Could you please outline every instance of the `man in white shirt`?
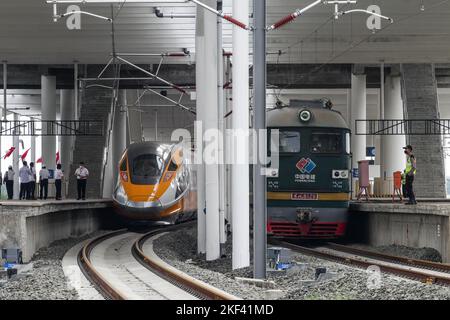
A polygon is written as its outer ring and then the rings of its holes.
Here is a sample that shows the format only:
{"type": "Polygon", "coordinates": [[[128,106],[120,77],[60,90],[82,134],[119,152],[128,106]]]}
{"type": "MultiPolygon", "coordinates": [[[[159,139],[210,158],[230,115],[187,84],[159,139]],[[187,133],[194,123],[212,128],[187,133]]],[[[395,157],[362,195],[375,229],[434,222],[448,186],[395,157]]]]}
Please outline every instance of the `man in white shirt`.
{"type": "Polygon", "coordinates": [[[62,169],[62,165],[59,163],[58,162],[57,167],[55,173],[55,181],[56,195],[55,199],[58,200],[62,200],[62,180],[64,176],[63,173],[62,169]]]}
{"type": "Polygon", "coordinates": [[[36,200],[35,196],[36,182],[36,170],[33,162],[30,162],[30,173],[31,171],[29,186],[29,198],[33,200],[36,200]]]}
{"type": "Polygon", "coordinates": [[[88,169],[84,166],[84,162],[80,162],[80,164],[79,168],[77,168],[75,172],[75,176],[77,177],[77,186],[78,196],[77,200],[81,200],[79,199],[85,200],[86,198],[86,186],[89,173],[88,169]]]}
{"type": "Polygon", "coordinates": [[[29,185],[31,172],[28,166],[26,161],[23,161],[23,165],[20,169],[19,171],[20,187],[20,195],[19,200],[29,199],[29,185]]]}
{"type": "Polygon", "coordinates": [[[43,165],[42,168],[39,173],[40,181],[40,199],[43,200],[43,199],[46,200],[48,195],[48,186],[49,172],[45,165],[43,165]]]}
{"type": "Polygon", "coordinates": [[[12,200],[13,198],[13,191],[14,179],[15,173],[12,166],[11,165],[8,167],[8,171],[5,172],[4,179],[3,179],[7,189],[8,196],[8,200],[12,200]]]}

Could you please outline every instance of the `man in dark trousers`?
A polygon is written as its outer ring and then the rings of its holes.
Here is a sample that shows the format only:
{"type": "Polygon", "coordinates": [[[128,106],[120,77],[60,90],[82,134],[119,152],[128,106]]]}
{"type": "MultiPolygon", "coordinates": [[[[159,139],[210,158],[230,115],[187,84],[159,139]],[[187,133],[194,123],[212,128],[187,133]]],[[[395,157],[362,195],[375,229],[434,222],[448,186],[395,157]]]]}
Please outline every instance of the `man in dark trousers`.
{"type": "Polygon", "coordinates": [[[407,156],[407,160],[405,172],[406,178],[406,187],[407,195],[409,199],[410,200],[404,204],[410,205],[414,205],[417,204],[413,187],[414,178],[417,170],[416,163],[416,159],[413,153],[412,154],[413,149],[411,145],[408,145],[402,149],[406,150],[404,151],[407,156]]]}
{"type": "Polygon", "coordinates": [[[49,172],[45,165],[43,165],[42,168],[39,173],[40,183],[40,199],[42,200],[46,200],[48,195],[48,186],[49,172]]]}
{"type": "Polygon", "coordinates": [[[8,200],[12,200],[13,199],[14,185],[14,179],[15,173],[12,166],[11,165],[8,167],[8,171],[5,172],[4,179],[3,179],[6,186],[8,196],[8,200]]]}
{"type": "Polygon", "coordinates": [[[80,162],[79,168],[77,168],[75,172],[75,176],[77,177],[77,186],[78,196],[77,200],[85,200],[86,198],[86,189],[87,181],[89,174],[89,173],[88,169],[84,166],[84,162],[80,162]]]}
{"type": "Polygon", "coordinates": [[[23,166],[21,167],[19,171],[20,185],[20,194],[19,199],[22,200],[26,199],[28,200],[30,199],[29,188],[29,184],[30,180],[31,172],[26,161],[23,161],[23,166]]]}

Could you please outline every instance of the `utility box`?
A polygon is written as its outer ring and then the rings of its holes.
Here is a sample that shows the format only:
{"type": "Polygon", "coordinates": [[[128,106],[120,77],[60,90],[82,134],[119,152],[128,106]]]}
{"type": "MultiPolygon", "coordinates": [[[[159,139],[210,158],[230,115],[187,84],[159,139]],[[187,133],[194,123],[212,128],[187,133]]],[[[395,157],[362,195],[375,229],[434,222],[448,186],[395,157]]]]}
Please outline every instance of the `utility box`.
{"type": "Polygon", "coordinates": [[[369,187],[370,183],[369,178],[369,160],[361,160],[363,161],[358,161],[359,184],[360,189],[361,188],[365,188],[369,187]]]}
{"type": "Polygon", "coordinates": [[[269,268],[276,270],[285,270],[289,268],[291,264],[291,252],[289,249],[278,247],[271,247],[267,249],[267,260],[269,268]]]}
{"type": "Polygon", "coordinates": [[[22,250],[14,248],[12,249],[2,249],[2,259],[6,260],[6,263],[13,264],[21,264],[23,263],[22,256],[22,250]]]}

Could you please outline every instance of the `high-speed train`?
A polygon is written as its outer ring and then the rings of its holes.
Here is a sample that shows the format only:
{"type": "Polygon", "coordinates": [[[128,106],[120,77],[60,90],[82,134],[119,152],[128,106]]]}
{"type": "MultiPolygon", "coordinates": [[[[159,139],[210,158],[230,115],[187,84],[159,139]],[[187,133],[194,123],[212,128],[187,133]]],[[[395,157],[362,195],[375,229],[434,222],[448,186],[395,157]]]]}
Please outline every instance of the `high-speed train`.
{"type": "Polygon", "coordinates": [[[192,218],[196,211],[196,194],[193,187],[192,173],[190,167],[190,161],[184,154],[182,144],[178,143],[143,142],[130,145],[123,154],[119,164],[119,173],[118,182],[113,194],[113,202],[115,210],[119,215],[129,220],[140,221],[153,221],[161,223],[172,224],[192,218]]]}

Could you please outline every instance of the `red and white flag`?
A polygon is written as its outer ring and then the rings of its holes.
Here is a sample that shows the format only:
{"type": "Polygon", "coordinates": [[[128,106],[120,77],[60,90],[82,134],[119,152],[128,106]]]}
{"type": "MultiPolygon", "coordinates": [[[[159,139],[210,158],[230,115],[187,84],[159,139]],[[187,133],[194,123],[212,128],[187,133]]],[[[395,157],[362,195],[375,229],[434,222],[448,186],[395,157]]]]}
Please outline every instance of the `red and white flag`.
{"type": "Polygon", "coordinates": [[[58,164],[60,160],[60,155],[59,150],[56,154],[56,164],[58,164]]]}
{"type": "Polygon", "coordinates": [[[42,157],[38,159],[37,159],[36,163],[42,163],[43,162],[42,157]]]}
{"type": "Polygon", "coordinates": [[[30,151],[31,148],[30,148],[24,152],[20,157],[23,162],[27,156],[29,151],[30,151]]]}
{"type": "Polygon", "coordinates": [[[9,157],[14,151],[15,149],[15,147],[11,147],[6,153],[3,159],[5,159],[9,157]]]}

